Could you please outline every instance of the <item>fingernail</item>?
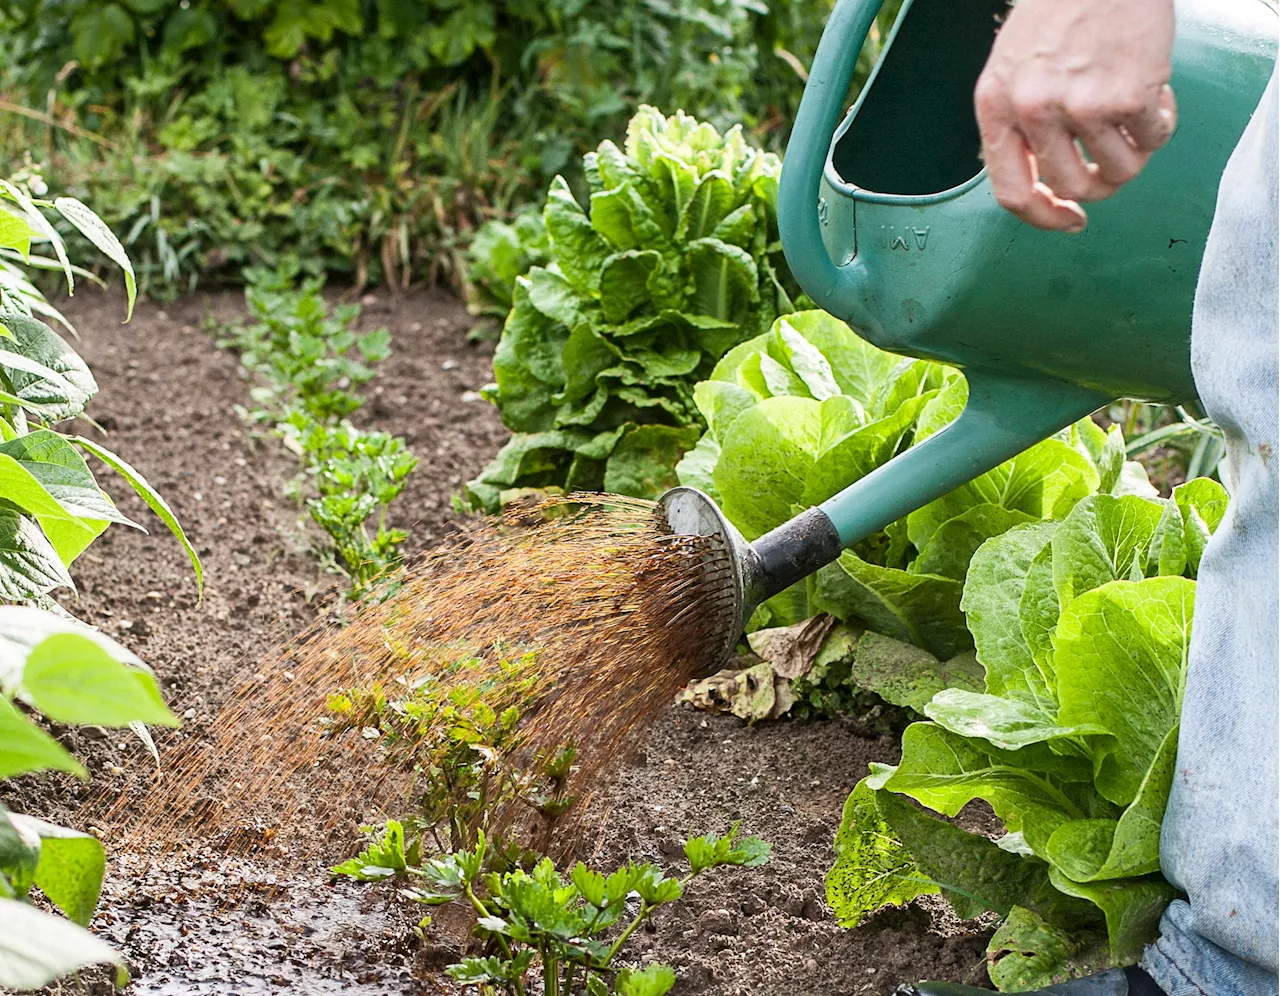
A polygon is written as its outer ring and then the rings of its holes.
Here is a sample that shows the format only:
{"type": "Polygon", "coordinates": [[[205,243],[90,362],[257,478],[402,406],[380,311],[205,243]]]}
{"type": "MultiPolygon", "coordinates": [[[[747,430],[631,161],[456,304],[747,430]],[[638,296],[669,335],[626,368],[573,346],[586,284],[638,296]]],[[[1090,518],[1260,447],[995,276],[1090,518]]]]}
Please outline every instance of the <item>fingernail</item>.
{"type": "Polygon", "coordinates": [[[1070,234],[1077,234],[1083,231],[1087,227],[1087,222],[1080,222],[1068,228],[1065,231],[1070,234]]]}

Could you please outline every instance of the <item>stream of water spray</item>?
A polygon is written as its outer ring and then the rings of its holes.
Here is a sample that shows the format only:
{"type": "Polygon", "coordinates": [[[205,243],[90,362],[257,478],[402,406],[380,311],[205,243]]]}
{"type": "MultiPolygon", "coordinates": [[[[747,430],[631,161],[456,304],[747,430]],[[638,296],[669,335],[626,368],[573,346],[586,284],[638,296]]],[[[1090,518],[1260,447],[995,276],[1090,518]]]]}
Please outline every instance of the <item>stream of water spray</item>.
{"type": "MultiPolygon", "coordinates": [[[[580,495],[541,501],[471,527],[415,562],[391,596],[361,605],[348,626],[318,623],[290,644],[268,655],[226,702],[202,738],[178,733],[162,753],[158,774],[136,792],[95,803],[94,822],[114,828],[118,846],[166,851],[196,841],[240,854],[266,849],[308,857],[319,856],[367,820],[404,815],[412,775],[389,766],[358,729],[334,737],[322,723],[329,695],[343,689],[412,681],[441,670],[440,663],[465,651],[503,644],[536,649],[539,682],[521,724],[531,752],[573,742],[579,758],[568,788],[583,808],[592,791],[687,680],[716,665],[734,609],[728,561],[708,538],[674,535],[655,503],[614,496],[580,495]]],[[[497,654],[481,655],[498,678],[497,654]]],[[[466,681],[485,676],[471,669],[466,681]]]]}

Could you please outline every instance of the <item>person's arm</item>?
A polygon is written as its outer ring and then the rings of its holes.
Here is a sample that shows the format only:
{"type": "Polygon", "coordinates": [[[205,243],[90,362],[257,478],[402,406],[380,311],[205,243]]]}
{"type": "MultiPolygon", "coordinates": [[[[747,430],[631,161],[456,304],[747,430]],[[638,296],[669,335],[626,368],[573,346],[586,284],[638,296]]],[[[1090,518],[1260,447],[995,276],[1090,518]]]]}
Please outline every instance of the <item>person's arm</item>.
{"type": "Polygon", "coordinates": [[[1079,231],[1088,221],[1080,203],[1105,199],[1138,174],[1152,154],[1169,139],[1175,124],[1175,102],[1169,84],[1174,33],[1174,0],[1017,0],[1000,30],[975,92],[975,107],[988,171],[997,201],[1026,222],[1039,228],[1079,231]],[[1076,140],[1089,155],[1083,158],[1076,140]]]}

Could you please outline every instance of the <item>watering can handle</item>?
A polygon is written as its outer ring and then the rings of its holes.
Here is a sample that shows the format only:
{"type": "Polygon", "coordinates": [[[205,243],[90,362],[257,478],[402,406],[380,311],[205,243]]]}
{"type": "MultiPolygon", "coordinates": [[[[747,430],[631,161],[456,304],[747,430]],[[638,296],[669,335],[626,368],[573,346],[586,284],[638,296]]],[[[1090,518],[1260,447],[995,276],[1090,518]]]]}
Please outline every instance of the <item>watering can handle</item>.
{"type": "Polygon", "coordinates": [[[796,280],[817,306],[859,328],[878,334],[879,325],[861,304],[857,262],[837,267],[825,249],[819,219],[820,184],[832,138],[844,111],[844,99],[854,75],[861,49],[884,0],[837,0],[820,40],[787,146],[778,192],[779,229],[785,257],[796,280]]]}

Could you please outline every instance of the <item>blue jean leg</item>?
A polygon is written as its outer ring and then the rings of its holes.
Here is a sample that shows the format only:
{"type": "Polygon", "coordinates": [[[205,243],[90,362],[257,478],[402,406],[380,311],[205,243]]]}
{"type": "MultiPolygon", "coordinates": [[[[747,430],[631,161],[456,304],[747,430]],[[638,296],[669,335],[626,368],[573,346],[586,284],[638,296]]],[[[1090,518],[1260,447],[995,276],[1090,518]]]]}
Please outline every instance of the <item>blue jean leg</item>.
{"type": "Polygon", "coordinates": [[[1192,340],[1193,371],[1205,409],[1226,433],[1227,455],[1222,475],[1233,499],[1200,565],[1176,773],[1162,833],[1161,854],[1164,875],[1187,894],[1187,902],[1175,902],[1164,915],[1160,939],[1145,952],[1143,966],[1171,996],[1276,996],[1280,898],[1277,742],[1280,738],[1278,607],[1280,492],[1277,483],[1277,426],[1280,415],[1277,219],[1277,82],[1274,76],[1221,181],[1215,217],[1197,289],[1192,340]]]}

